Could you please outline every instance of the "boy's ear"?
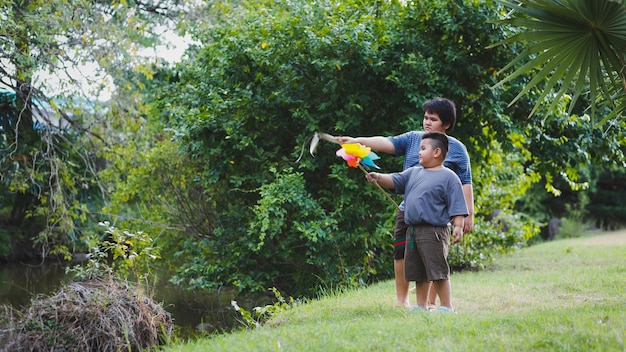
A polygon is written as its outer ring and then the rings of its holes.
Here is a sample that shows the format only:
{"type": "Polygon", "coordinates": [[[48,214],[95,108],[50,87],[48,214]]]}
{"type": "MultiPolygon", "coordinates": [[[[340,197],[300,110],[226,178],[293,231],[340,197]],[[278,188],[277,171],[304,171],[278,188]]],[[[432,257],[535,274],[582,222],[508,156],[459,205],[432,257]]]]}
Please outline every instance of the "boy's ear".
{"type": "Polygon", "coordinates": [[[438,147],[434,149],[434,157],[438,158],[440,157],[442,153],[442,149],[438,147]]]}

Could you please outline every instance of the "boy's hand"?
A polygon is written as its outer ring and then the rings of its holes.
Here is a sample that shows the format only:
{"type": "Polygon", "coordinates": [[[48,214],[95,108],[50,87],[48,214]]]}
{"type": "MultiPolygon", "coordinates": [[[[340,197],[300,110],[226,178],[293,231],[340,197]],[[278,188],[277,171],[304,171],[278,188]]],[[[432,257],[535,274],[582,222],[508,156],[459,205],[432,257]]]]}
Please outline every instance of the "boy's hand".
{"type": "Polygon", "coordinates": [[[365,176],[367,180],[370,184],[375,184],[378,182],[379,174],[374,172],[369,172],[371,173],[367,173],[365,176]]]}
{"type": "Polygon", "coordinates": [[[335,138],[339,144],[344,144],[355,143],[355,138],[348,136],[337,136],[335,138]]]}
{"type": "Polygon", "coordinates": [[[460,243],[463,237],[463,226],[455,226],[453,232],[452,237],[452,244],[460,243]]]}

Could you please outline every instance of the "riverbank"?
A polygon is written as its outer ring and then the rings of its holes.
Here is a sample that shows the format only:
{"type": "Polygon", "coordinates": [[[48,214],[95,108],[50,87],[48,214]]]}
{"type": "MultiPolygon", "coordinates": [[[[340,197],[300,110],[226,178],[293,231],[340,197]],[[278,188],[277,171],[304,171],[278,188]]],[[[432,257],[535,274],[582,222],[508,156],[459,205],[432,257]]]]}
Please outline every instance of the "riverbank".
{"type": "Polygon", "coordinates": [[[393,281],[387,281],[362,289],[330,294],[323,298],[298,305],[274,317],[262,327],[167,346],[163,351],[197,352],[204,351],[403,351],[413,350],[479,351],[625,351],[626,334],[626,231],[614,232],[592,232],[581,238],[559,240],[538,244],[497,260],[481,272],[462,272],[452,276],[453,302],[459,314],[418,313],[395,307],[393,281]]]}

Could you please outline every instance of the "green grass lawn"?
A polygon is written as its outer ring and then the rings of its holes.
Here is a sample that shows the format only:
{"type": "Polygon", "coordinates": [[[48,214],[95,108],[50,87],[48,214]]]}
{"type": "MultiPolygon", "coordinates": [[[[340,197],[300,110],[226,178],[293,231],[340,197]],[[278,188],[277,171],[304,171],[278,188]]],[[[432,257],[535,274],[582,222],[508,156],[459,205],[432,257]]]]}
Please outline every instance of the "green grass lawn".
{"type": "Polygon", "coordinates": [[[481,272],[460,272],[452,275],[453,303],[458,314],[413,312],[395,307],[395,294],[393,281],[385,281],[367,288],[326,295],[320,299],[300,304],[275,316],[262,327],[167,346],[164,351],[449,351],[626,351],[626,232],[616,233],[593,232],[583,238],[562,240],[538,244],[497,260],[481,272]]]}

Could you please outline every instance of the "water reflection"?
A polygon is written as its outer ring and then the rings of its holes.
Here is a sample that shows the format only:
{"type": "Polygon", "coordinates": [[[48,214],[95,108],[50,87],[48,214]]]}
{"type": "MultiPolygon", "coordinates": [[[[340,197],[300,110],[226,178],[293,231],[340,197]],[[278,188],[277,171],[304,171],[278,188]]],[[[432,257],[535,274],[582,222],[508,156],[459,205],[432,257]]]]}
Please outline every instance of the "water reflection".
{"type": "Polygon", "coordinates": [[[55,292],[63,282],[65,276],[63,267],[57,263],[46,263],[44,264],[32,262],[34,263],[4,263],[0,264],[0,304],[8,304],[18,309],[27,306],[33,296],[41,294],[50,294],[55,292]]]}
{"type": "MultiPolygon", "coordinates": [[[[190,292],[182,290],[166,281],[168,277],[166,272],[161,272],[159,282],[155,288],[154,299],[158,302],[162,302],[165,309],[172,314],[176,328],[176,335],[181,338],[189,338],[206,333],[224,332],[229,331],[240,326],[237,313],[232,308],[231,301],[236,300],[241,307],[250,311],[253,307],[268,303],[266,297],[254,296],[239,297],[231,290],[221,290],[217,292],[190,292]]],[[[65,267],[57,262],[47,261],[43,263],[0,263],[0,304],[6,304],[18,309],[28,306],[32,298],[41,294],[50,295],[55,293],[63,283],[67,283],[69,279],[65,274],[65,267]]]]}

